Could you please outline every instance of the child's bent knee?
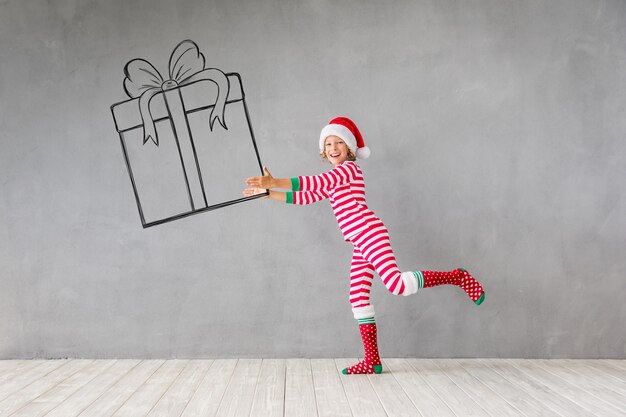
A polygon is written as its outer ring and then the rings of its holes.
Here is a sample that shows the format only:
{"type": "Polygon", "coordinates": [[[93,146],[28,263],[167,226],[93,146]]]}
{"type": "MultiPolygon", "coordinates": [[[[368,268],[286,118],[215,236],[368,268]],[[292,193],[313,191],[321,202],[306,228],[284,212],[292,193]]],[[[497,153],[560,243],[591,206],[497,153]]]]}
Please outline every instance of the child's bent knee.
{"type": "Polygon", "coordinates": [[[399,295],[408,296],[416,293],[418,289],[418,285],[417,280],[414,275],[412,271],[409,271],[401,273],[400,277],[404,285],[404,289],[399,295]]]}

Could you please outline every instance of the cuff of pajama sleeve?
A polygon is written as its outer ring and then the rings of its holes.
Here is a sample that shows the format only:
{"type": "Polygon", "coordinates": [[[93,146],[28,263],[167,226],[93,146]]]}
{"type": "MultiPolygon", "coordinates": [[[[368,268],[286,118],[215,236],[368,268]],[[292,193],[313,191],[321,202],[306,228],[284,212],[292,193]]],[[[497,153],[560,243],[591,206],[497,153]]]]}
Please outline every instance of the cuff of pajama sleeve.
{"type": "Polygon", "coordinates": [[[289,204],[294,204],[294,201],[293,192],[286,192],[286,203],[289,204]]]}
{"type": "Polygon", "coordinates": [[[291,178],[291,181],[292,191],[300,191],[300,182],[298,177],[293,177],[295,178],[291,178]]]}
{"type": "Polygon", "coordinates": [[[371,318],[375,317],[375,311],[373,306],[372,305],[369,305],[365,306],[352,308],[352,311],[355,319],[359,320],[360,319],[371,318]]]}

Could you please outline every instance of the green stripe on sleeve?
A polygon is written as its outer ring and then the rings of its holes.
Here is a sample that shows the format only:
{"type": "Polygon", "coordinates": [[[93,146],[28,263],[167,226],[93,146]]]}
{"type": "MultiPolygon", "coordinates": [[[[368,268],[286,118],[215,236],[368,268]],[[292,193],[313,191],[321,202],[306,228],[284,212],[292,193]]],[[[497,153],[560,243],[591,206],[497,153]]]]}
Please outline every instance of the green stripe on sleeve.
{"type": "Polygon", "coordinates": [[[413,273],[417,280],[418,284],[418,288],[424,288],[424,279],[423,275],[421,271],[415,271],[413,273]]]}
{"type": "Polygon", "coordinates": [[[294,204],[293,192],[286,192],[286,203],[289,204],[294,204]]]}
{"type": "Polygon", "coordinates": [[[293,177],[295,178],[291,178],[292,191],[300,191],[300,182],[298,177],[293,177]]]}
{"type": "Polygon", "coordinates": [[[375,318],[373,317],[368,318],[358,319],[358,324],[375,324],[375,318]]]}

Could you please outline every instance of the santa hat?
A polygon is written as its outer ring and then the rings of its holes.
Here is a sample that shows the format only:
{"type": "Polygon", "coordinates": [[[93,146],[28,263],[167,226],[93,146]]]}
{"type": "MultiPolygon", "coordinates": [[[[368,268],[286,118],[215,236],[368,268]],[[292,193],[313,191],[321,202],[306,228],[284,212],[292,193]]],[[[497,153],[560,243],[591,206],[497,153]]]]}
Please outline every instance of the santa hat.
{"type": "Polygon", "coordinates": [[[319,144],[321,153],[322,151],[323,153],[325,140],[329,136],[336,136],[344,140],[350,150],[354,153],[357,158],[364,159],[368,158],[370,155],[370,149],[365,146],[363,138],[359,130],[353,121],[345,117],[338,117],[331,120],[321,131],[319,144]]]}

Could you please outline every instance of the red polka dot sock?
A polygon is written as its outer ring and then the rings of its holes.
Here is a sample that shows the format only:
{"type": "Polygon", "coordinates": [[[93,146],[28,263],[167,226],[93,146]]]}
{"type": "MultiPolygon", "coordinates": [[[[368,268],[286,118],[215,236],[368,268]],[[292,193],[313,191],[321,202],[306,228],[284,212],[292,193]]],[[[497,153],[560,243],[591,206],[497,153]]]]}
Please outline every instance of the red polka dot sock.
{"type": "Polygon", "coordinates": [[[446,272],[432,271],[419,271],[414,273],[418,282],[419,288],[425,288],[448,284],[458,286],[466,292],[466,293],[475,304],[479,305],[484,301],[485,293],[483,288],[480,283],[463,268],[458,268],[453,271],[446,272]]]}
{"type": "Polygon", "coordinates": [[[365,354],[365,358],[357,364],[347,368],[342,371],[343,374],[380,374],[382,371],[382,366],[377,345],[377,328],[373,318],[367,319],[359,319],[359,327],[364,347],[365,354]]]}

